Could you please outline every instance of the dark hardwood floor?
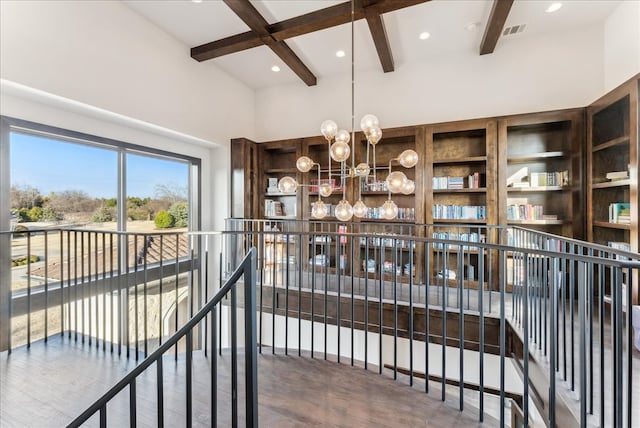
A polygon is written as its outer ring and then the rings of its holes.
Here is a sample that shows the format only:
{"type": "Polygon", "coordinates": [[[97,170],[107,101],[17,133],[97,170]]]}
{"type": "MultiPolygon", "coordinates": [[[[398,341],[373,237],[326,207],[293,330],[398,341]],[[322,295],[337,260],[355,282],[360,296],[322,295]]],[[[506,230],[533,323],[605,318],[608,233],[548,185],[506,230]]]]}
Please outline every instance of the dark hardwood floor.
{"type": "MultiPolygon", "coordinates": [[[[272,355],[269,349],[258,357],[260,426],[269,427],[311,426],[316,427],[448,427],[497,426],[496,421],[486,415],[484,424],[478,424],[477,410],[468,405],[463,413],[457,410],[457,399],[440,401],[438,388],[431,388],[431,394],[427,395],[419,389],[363,369],[333,362],[294,356],[272,355]]],[[[54,427],[66,425],[135,365],[135,361],[100,351],[86,345],[55,337],[45,346],[43,342],[36,342],[30,349],[18,348],[10,355],[0,353],[0,427],[54,427]]],[[[184,359],[180,355],[176,363],[172,353],[164,359],[164,379],[165,427],[185,426],[184,359]]],[[[202,352],[195,352],[193,365],[194,385],[193,420],[195,426],[210,426],[210,363],[202,352]]],[[[157,426],[155,368],[137,382],[138,409],[137,414],[138,426],[157,426]]],[[[230,426],[229,355],[223,354],[219,359],[219,398],[218,427],[230,426]]],[[[108,407],[108,426],[128,426],[128,390],[124,390],[108,407]]],[[[240,378],[240,414],[243,415],[243,382],[240,378]]],[[[98,419],[94,417],[87,426],[98,426],[98,419]]]]}

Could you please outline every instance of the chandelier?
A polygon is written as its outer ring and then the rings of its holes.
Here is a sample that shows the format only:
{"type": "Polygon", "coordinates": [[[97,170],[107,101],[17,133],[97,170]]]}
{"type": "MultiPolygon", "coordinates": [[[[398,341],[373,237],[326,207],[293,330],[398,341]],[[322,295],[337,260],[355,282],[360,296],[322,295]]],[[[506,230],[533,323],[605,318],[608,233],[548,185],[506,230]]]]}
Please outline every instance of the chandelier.
{"type": "MultiPolygon", "coordinates": [[[[354,93],[355,83],[354,60],[354,0],[351,1],[351,134],[343,129],[339,130],[338,125],[332,120],[326,120],[321,124],[320,131],[327,141],[329,157],[328,170],[322,171],[320,163],[306,156],[302,156],[296,160],[296,168],[303,173],[307,173],[317,166],[317,200],[312,203],[311,216],[321,220],[329,214],[329,207],[321,200],[330,196],[334,190],[332,178],[337,176],[344,196],[335,209],[335,217],[341,221],[349,221],[354,216],[361,218],[366,216],[369,208],[362,200],[362,183],[377,183],[376,146],[382,138],[382,131],[377,117],[368,113],[360,120],[360,126],[366,138],[366,162],[355,164],[355,112],[354,93]],[[358,179],[358,200],[352,204],[346,199],[347,179],[358,179]],[[332,160],[339,163],[339,171],[332,173],[332,160]],[[327,180],[320,179],[323,171],[329,175],[327,180]],[[351,155],[351,167],[346,164],[351,155]],[[371,151],[373,166],[369,165],[371,151]]],[[[412,194],[415,189],[415,182],[411,180],[401,171],[392,171],[392,163],[397,162],[405,168],[412,168],[418,163],[418,155],[414,150],[408,149],[388,161],[388,172],[384,183],[388,193],[388,198],[380,208],[380,214],[385,219],[395,219],[398,213],[398,206],[391,198],[392,193],[412,194]]],[[[283,193],[293,193],[302,185],[289,175],[279,179],[278,188],[283,193]]]]}

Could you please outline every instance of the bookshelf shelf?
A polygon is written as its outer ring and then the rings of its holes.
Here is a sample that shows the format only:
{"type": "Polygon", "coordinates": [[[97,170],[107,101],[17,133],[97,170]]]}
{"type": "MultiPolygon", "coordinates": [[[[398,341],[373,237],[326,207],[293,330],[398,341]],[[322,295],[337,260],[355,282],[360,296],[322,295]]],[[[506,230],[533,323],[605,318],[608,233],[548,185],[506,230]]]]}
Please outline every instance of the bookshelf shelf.
{"type": "Polygon", "coordinates": [[[624,145],[629,143],[629,139],[630,139],[629,135],[623,135],[623,136],[615,138],[612,139],[597,145],[593,147],[593,151],[595,152],[603,150],[619,145],[624,145]]]}
{"type": "Polygon", "coordinates": [[[592,186],[593,189],[601,189],[619,187],[625,187],[630,186],[631,183],[629,179],[612,181],[607,182],[593,183],[592,186]]]}
{"type": "Polygon", "coordinates": [[[536,186],[532,187],[508,187],[506,191],[510,193],[533,192],[551,192],[564,191],[571,190],[571,187],[567,186],[536,186]]]}
{"type": "Polygon", "coordinates": [[[563,151],[550,151],[548,152],[544,152],[527,154],[523,155],[515,155],[508,157],[507,162],[510,163],[528,163],[537,161],[545,159],[560,158],[565,157],[566,153],[563,151]]]}
{"type": "Polygon", "coordinates": [[[443,193],[441,194],[454,193],[486,193],[487,189],[483,187],[484,188],[474,188],[452,189],[434,189],[433,192],[434,194],[443,193]]]}
{"type": "Polygon", "coordinates": [[[610,229],[629,230],[630,230],[630,224],[620,223],[613,223],[602,221],[593,221],[593,226],[610,229]]]}
{"type": "Polygon", "coordinates": [[[478,163],[482,163],[487,161],[487,156],[471,156],[467,157],[461,157],[453,159],[434,159],[433,162],[434,165],[442,165],[461,164],[478,163]]]}
{"type": "Polygon", "coordinates": [[[546,220],[540,219],[542,220],[507,220],[507,224],[518,225],[562,225],[568,223],[564,220],[559,219],[555,220],[546,220]]]}

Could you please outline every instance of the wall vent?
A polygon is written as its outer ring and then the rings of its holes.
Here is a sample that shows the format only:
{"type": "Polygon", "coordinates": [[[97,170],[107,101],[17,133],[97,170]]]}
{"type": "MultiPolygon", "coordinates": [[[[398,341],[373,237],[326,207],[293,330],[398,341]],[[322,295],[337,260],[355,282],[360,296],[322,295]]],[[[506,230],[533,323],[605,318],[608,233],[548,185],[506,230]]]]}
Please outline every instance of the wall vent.
{"type": "Polygon", "coordinates": [[[520,33],[524,31],[526,27],[526,24],[519,24],[521,25],[516,25],[509,27],[505,28],[503,32],[503,36],[506,36],[520,33]]]}

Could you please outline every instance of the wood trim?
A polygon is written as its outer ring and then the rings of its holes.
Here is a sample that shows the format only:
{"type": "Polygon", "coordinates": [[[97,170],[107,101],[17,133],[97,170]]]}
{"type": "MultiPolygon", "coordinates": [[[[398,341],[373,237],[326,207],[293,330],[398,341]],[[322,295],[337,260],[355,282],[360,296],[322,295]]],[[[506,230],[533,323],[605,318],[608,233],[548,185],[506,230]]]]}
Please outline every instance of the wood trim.
{"type": "Polygon", "coordinates": [[[394,62],[382,15],[371,8],[367,8],[365,13],[369,29],[371,33],[382,68],[385,73],[394,71],[394,62]]]}
{"type": "Polygon", "coordinates": [[[480,55],[490,54],[494,51],[503,29],[514,0],[494,0],[492,8],[485,30],[481,44],[480,55]]]}
{"type": "Polygon", "coordinates": [[[223,0],[228,7],[244,22],[261,41],[262,43],[266,45],[302,80],[309,86],[313,86],[317,84],[317,80],[315,76],[311,71],[284,41],[277,41],[272,38],[268,30],[269,24],[248,0],[223,0]]]}
{"type": "MultiPolygon", "coordinates": [[[[264,45],[270,46],[288,39],[345,24],[351,22],[351,2],[342,3],[272,24],[258,18],[259,12],[250,12],[249,7],[253,8],[247,0],[225,0],[225,2],[253,31],[237,34],[191,48],[191,56],[199,62],[264,45]]],[[[429,0],[370,0],[365,6],[361,0],[356,0],[354,11],[354,20],[366,19],[368,14],[378,17],[379,24],[374,22],[374,26],[382,24],[383,32],[384,27],[381,15],[390,12],[428,2],[429,0]]],[[[381,62],[385,71],[393,71],[393,62],[389,45],[387,40],[386,47],[389,53],[385,61],[381,56],[381,62]],[[391,70],[387,69],[388,63],[391,58],[391,70]]],[[[380,29],[371,30],[378,50],[377,37],[381,37],[383,33],[378,34],[380,29]]]]}

